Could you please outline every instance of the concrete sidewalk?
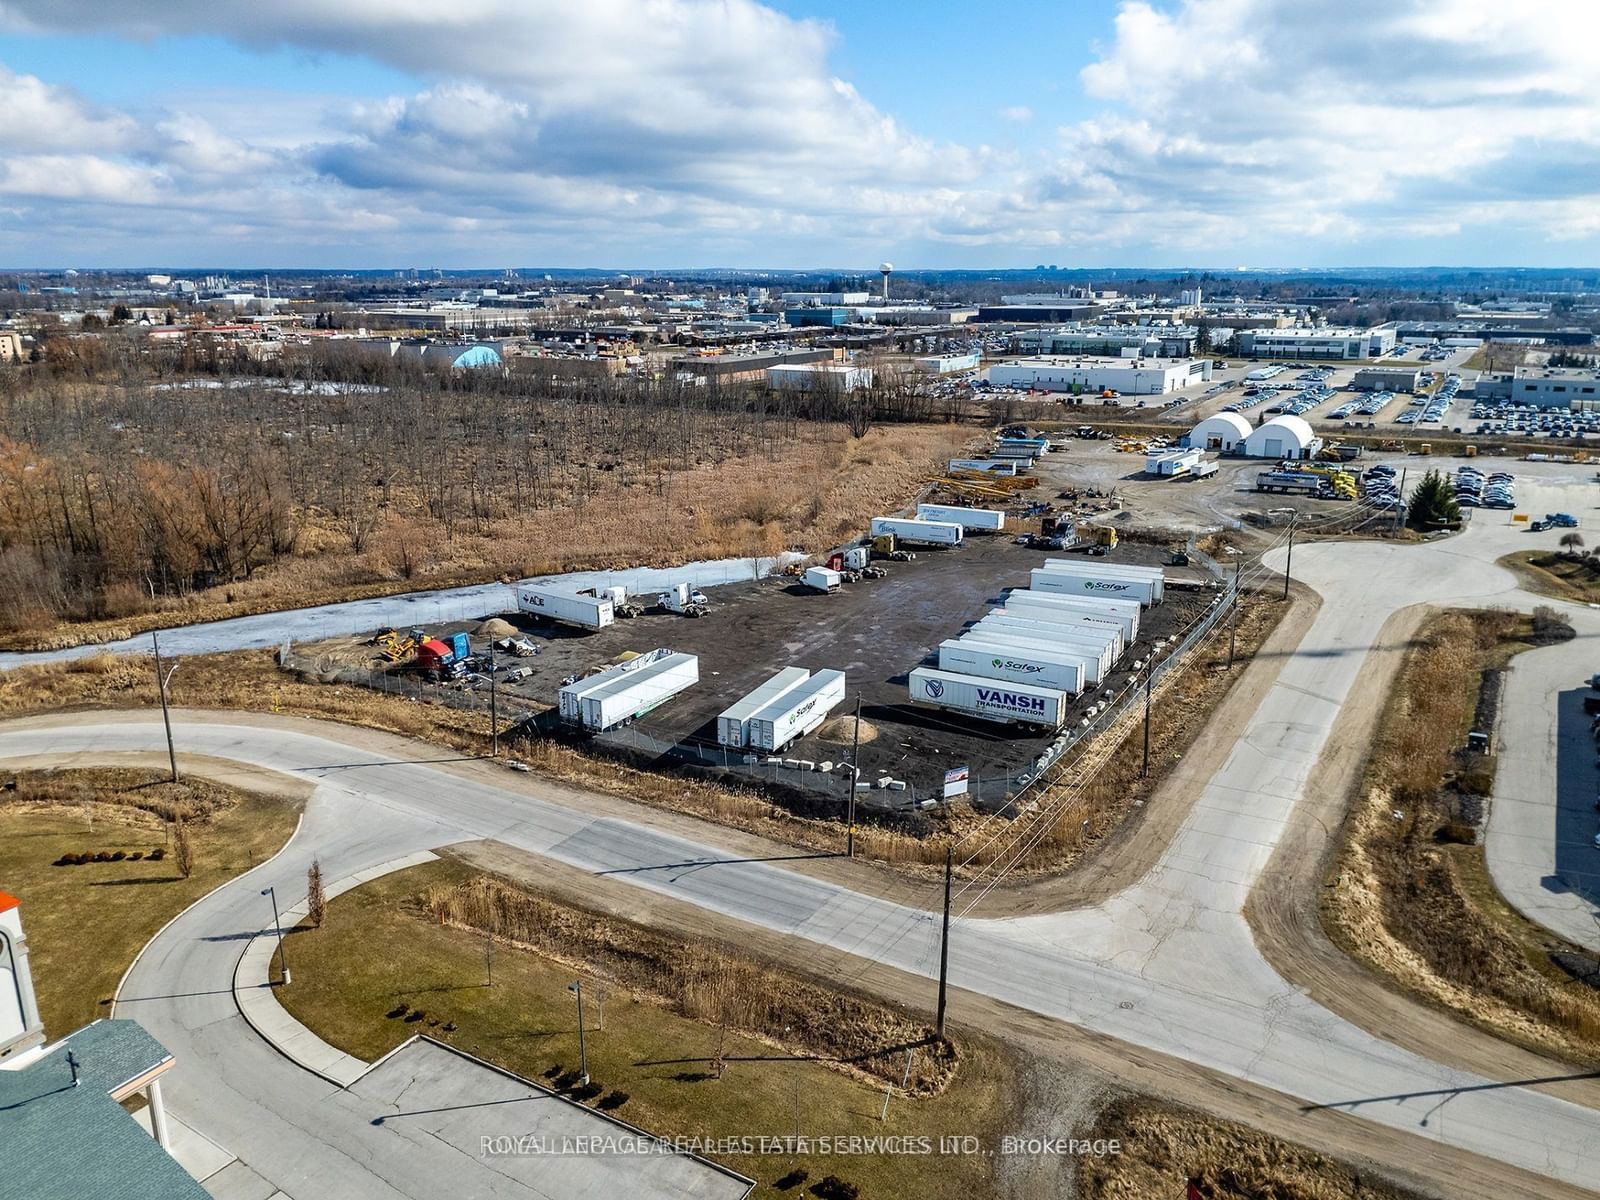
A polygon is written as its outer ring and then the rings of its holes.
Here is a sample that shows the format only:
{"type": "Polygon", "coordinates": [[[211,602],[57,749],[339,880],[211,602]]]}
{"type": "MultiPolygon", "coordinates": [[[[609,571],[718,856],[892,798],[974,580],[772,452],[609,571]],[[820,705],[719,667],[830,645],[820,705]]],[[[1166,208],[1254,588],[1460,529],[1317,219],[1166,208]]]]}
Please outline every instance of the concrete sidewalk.
{"type": "MultiPolygon", "coordinates": [[[[256,1033],[296,1064],[341,1087],[349,1087],[369,1069],[369,1064],[327,1044],[289,1014],[278,1001],[269,973],[278,942],[274,929],[266,927],[251,938],[239,960],[231,985],[241,1013],[256,1033]]],[[[437,859],[433,851],[420,851],[347,876],[325,886],[325,896],[330,900],[355,887],[394,872],[437,859]]],[[[281,928],[293,929],[307,914],[307,905],[303,902],[280,912],[281,928]]]]}

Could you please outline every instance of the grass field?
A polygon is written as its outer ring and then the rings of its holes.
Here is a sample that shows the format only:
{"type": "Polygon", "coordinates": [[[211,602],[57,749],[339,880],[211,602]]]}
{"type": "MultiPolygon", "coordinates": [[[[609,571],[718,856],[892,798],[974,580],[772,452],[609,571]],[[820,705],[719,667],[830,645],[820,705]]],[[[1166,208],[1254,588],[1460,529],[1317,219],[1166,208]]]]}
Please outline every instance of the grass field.
{"type": "Polygon", "coordinates": [[[1417,1200],[1414,1194],[1308,1148],[1268,1136],[1250,1128],[1146,1097],[1123,1097],[1108,1103],[1087,1138],[1118,1142],[1120,1153],[1086,1158],[1079,1172],[1078,1200],[1182,1200],[1188,1180],[1195,1180],[1203,1195],[1215,1200],[1417,1200]]]}
{"type": "Polygon", "coordinates": [[[1515,552],[1500,559],[1498,564],[1516,573],[1524,587],[1539,594],[1580,603],[1600,603],[1600,562],[1586,556],[1576,557],[1540,550],[1515,552]]]}
{"type": "Polygon", "coordinates": [[[1427,623],[1399,670],[1325,893],[1322,916],[1331,937],[1347,954],[1417,995],[1511,1041],[1578,1063],[1600,1062],[1600,994],[1573,979],[1550,960],[1551,953],[1578,950],[1530,922],[1505,903],[1492,884],[1473,822],[1462,813],[1493,790],[1493,759],[1460,754],[1473,721],[1482,675],[1535,643],[1528,620],[1509,613],[1449,611],[1427,623]]]}
{"type": "MultiPolygon", "coordinates": [[[[575,1001],[567,985],[584,980],[588,1066],[596,1092],[587,1098],[655,1134],[689,1136],[996,1135],[1007,1127],[1011,1092],[1003,1083],[1018,1070],[1000,1044],[980,1037],[961,1039],[958,1069],[924,1072],[932,1050],[916,1048],[911,1075],[935,1093],[891,1100],[886,1121],[879,1122],[887,1074],[898,1084],[905,1062],[904,1032],[921,1024],[876,1000],[835,992],[766,964],[775,988],[793,988],[799,1001],[790,1029],[752,1030],[748,1003],[725,1003],[704,964],[718,959],[735,980],[750,962],[724,947],[679,941],[565,906],[540,936],[557,954],[498,943],[492,952],[492,987],[483,934],[432,920],[425,893],[464,884],[478,872],[448,859],[387,876],[332,900],[324,927],[297,931],[289,940],[295,979],[279,996],[294,1015],[334,1045],[361,1058],[374,1058],[416,1033],[427,1033],[529,1078],[569,1087],[579,1065],[575,1001]],[[835,1018],[857,1023],[885,1043],[873,1058],[845,1064],[818,1024],[835,1018]],[[654,971],[681,972],[685,958],[699,964],[692,982],[663,985],[669,996],[648,984],[654,971]]],[[[800,1195],[805,1188],[779,1190],[774,1184],[799,1166],[813,1184],[830,1173],[859,1186],[863,1197],[989,1195],[994,1165],[983,1155],[834,1155],[729,1157],[726,1164],[759,1180],[757,1196],[800,1195]]],[[[766,1011],[771,997],[757,997],[756,1008],[766,1011]]]]}
{"type": "Polygon", "coordinates": [[[280,798],[225,787],[189,777],[174,785],[152,771],[99,769],[17,773],[15,790],[0,793],[0,886],[21,900],[34,980],[47,1035],[55,1039],[109,1013],[109,1002],[127,965],[164,923],[194,900],[276,852],[294,831],[299,805],[280,798]],[[193,850],[193,872],[185,879],[176,865],[166,818],[181,815],[193,850]],[[62,855],[101,852],[124,854],[122,860],[53,866],[62,855]]]}

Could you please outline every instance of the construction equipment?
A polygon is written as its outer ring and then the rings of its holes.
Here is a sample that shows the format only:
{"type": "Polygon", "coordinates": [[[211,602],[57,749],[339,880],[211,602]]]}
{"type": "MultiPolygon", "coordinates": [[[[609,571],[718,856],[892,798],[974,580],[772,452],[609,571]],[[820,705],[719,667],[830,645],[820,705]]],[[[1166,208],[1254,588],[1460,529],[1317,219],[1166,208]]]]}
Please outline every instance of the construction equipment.
{"type": "Polygon", "coordinates": [[[414,654],[425,636],[422,630],[414,629],[403,635],[391,628],[379,632],[370,639],[368,644],[376,646],[384,661],[392,663],[408,659],[414,654]]]}
{"type": "Polygon", "coordinates": [[[417,647],[414,662],[415,668],[436,680],[459,675],[464,672],[471,653],[468,635],[464,632],[450,635],[448,641],[437,638],[424,639],[417,647]]]}

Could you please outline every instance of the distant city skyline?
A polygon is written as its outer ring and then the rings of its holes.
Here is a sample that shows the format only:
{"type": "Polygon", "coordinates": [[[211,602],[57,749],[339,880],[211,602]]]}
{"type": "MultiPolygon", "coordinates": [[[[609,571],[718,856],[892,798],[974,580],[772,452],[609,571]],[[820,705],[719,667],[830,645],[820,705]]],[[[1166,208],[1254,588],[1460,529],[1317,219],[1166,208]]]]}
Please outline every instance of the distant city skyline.
{"type": "Polygon", "coordinates": [[[1018,0],[998,11],[891,0],[869,6],[834,0],[594,0],[583,5],[501,0],[282,0],[270,6],[177,0],[150,7],[93,0],[0,0],[0,265],[89,269],[233,262],[243,269],[545,264],[647,270],[702,268],[872,271],[883,258],[906,270],[1063,268],[1330,269],[1345,266],[1559,266],[1600,262],[1599,9],[1562,0],[1354,2],[1329,11],[1283,0],[1018,0]]]}

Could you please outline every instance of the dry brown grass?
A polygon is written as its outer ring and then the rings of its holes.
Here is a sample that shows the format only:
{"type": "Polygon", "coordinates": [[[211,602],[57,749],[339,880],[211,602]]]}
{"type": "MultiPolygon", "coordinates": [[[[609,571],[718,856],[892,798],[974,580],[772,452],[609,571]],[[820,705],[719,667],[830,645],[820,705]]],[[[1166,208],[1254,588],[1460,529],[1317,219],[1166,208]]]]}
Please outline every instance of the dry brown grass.
{"type": "Polygon", "coordinates": [[[237,582],[155,602],[145,611],[115,619],[15,629],[0,635],[0,646],[11,650],[47,649],[114,640],[158,628],[419,589],[574,570],[667,565],[699,560],[827,549],[864,527],[867,518],[905,506],[947,458],[959,455],[976,434],[969,426],[919,424],[876,427],[856,440],[840,425],[801,425],[788,440],[761,454],[747,454],[678,471],[597,473],[584,496],[566,505],[445,531],[442,525],[416,517],[394,518],[357,554],[329,514],[307,511],[298,553],[237,582]]]}
{"type": "Polygon", "coordinates": [[[958,1065],[954,1046],[935,1042],[931,1026],[859,993],[832,989],[709,941],[690,942],[625,920],[559,902],[499,878],[480,874],[461,882],[432,886],[421,897],[422,912],[438,923],[479,932],[557,960],[635,994],[651,996],[682,1017],[754,1036],[885,1082],[900,1083],[906,1048],[918,1046],[910,1086],[913,1094],[935,1095],[947,1085],[958,1065]]]}
{"type": "Polygon", "coordinates": [[[1245,1126],[1144,1097],[1124,1097],[1106,1106],[1088,1137],[1117,1140],[1120,1153],[1084,1158],[1079,1169],[1079,1200],[1182,1200],[1188,1180],[1195,1179],[1212,1200],[1415,1200],[1417,1195],[1304,1146],[1284,1141],[1245,1126]]]}
{"type": "Polygon", "coordinates": [[[1543,551],[1519,551],[1503,557],[1497,562],[1518,576],[1523,586],[1536,593],[1581,603],[1600,602],[1600,561],[1588,556],[1571,556],[1543,551]]]}
{"type": "Polygon", "coordinates": [[[1482,673],[1520,647],[1521,622],[1511,613],[1449,611],[1430,620],[1401,668],[1351,814],[1323,906],[1323,921],[1334,941],[1353,957],[1426,999],[1519,1044],[1581,1062],[1600,1061],[1600,994],[1571,979],[1548,960],[1550,951],[1577,949],[1526,922],[1492,892],[1480,847],[1443,840],[1453,821],[1452,794],[1459,790],[1486,791],[1491,784],[1482,769],[1457,759],[1472,721],[1482,673]]]}

